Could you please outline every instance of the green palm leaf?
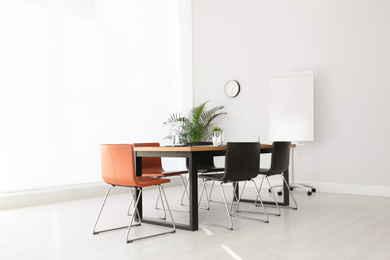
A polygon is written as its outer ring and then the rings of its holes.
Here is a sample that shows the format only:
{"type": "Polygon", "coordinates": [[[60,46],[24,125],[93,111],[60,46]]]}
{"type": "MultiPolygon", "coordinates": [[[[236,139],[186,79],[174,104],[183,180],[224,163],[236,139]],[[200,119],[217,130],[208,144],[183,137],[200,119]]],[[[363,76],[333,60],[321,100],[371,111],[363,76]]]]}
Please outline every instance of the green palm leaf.
{"type": "MultiPolygon", "coordinates": [[[[217,117],[227,113],[221,111],[226,107],[222,106],[218,106],[213,108],[209,110],[206,109],[206,104],[210,101],[207,101],[195,107],[187,114],[189,115],[184,116],[179,113],[175,113],[170,116],[167,121],[162,124],[168,126],[173,130],[179,131],[180,138],[182,142],[195,142],[206,141],[210,135],[209,128],[213,120],[217,117]]],[[[171,133],[165,139],[172,139],[171,133]]]]}

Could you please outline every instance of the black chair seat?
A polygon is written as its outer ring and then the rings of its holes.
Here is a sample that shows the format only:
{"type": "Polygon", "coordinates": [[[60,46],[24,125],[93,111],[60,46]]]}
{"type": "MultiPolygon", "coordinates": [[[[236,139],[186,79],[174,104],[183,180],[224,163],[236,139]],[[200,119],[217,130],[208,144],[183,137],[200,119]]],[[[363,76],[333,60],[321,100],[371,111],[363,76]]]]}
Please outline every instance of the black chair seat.
{"type": "Polygon", "coordinates": [[[223,172],[225,169],[222,167],[218,167],[207,165],[199,165],[198,167],[198,171],[201,172],[205,173],[206,172],[223,172]]]}
{"type": "Polygon", "coordinates": [[[223,180],[223,179],[225,175],[224,173],[220,174],[206,174],[200,175],[197,177],[202,178],[208,180],[214,180],[218,181],[219,180],[223,180]]]}
{"type": "Polygon", "coordinates": [[[267,176],[272,175],[272,171],[271,173],[270,169],[264,168],[260,168],[259,173],[260,174],[265,175],[269,175],[267,176]]]}

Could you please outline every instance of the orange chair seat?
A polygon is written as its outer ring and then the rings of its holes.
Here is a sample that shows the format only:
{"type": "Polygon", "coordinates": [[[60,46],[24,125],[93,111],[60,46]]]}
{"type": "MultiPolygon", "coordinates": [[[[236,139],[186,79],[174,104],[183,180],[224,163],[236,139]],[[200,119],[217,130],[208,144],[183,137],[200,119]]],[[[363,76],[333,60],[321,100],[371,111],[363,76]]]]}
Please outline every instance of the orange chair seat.
{"type": "Polygon", "coordinates": [[[163,171],[155,170],[157,171],[149,170],[143,170],[142,175],[142,176],[147,177],[164,177],[177,176],[179,174],[185,174],[189,172],[185,171],[163,171]]]}
{"type": "MultiPolygon", "coordinates": [[[[179,176],[179,175],[188,173],[188,171],[165,171],[162,166],[161,158],[159,157],[143,157],[142,160],[142,176],[147,177],[164,177],[179,176]]],[[[153,143],[133,143],[134,147],[160,147],[160,144],[157,142],[153,143]]]]}
{"type": "Polygon", "coordinates": [[[136,177],[136,179],[138,183],[137,187],[143,187],[152,186],[160,184],[169,183],[170,179],[151,178],[147,177],[136,177]]]}

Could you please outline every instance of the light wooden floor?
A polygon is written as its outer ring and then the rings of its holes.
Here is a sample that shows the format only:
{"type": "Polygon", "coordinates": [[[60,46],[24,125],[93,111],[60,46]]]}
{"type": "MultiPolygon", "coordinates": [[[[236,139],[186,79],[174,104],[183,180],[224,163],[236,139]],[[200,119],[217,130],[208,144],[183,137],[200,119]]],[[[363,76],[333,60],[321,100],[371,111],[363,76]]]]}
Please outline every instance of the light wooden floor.
{"type": "MultiPolygon", "coordinates": [[[[92,235],[92,227],[102,200],[102,197],[0,211],[0,259],[160,259],[333,259],[390,259],[390,198],[367,196],[323,193],[318,192],[309,197],[302,191],[295,191],[299,207],[297,211],[283,209],[281,217],[271,216],[269,224],[244,219],[234,218],[235,229],[231,231],[200,224],[200,230],[196,232],[179,230],[175,233],[125,244],[125,229],[92,235]]],[[[107,213],[102,216],[102,226],[117,226],[127,224],[128,219],[125,213],[129,200],[129,194],[112,195],[108,203],[107,213]]],[[[221,223],[228,223],[223,204],[213,202],[211,211],[200,210],[200,221],[215,220],[221,223]]],[[[178,195],[181,191],[181,186],[165,188],[172,208],[179,208],[178,195]]],[[[184,222],[188,213],[174,212],[175,222],[184,222]]],[[[146,200],[154,201],[156,197],[154,189],[145,192],[146,200]]],[[[156,230],[155,226],[143,225],[140,230],[156,230]]],[[[156,213],[150,206],[145,212],[158,216],[161,212],[156,213]]],[[[213,195],[215,199],[220,199],[220,190],[216,189],[213,195]]],[[[264,197],[269,195],[265,190],[264,197]]]]}

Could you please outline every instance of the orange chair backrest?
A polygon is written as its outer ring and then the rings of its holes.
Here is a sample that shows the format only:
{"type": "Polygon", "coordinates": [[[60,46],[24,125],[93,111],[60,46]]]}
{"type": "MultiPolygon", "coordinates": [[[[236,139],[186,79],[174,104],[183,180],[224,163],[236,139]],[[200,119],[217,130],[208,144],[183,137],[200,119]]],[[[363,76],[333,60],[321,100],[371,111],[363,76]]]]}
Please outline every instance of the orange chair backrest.
{"type": "MultiPolygon", "coordinates": [[[[156,173],[164,171],[162,166],[161,159],[160,157],[143,157],[142,160],[142,172],[145,173],[156,173]]],[[[155,143],[133,143],[134,147],[158,147],[161,145],[157,142],[155,143]]]]}
{"type": "Polygon", "coordinates": [[[130,144],[101,144],[101,167],[103,180],[107,183],[115,185],[126,186],[138,186],[135,172],[134,153],[133,146],[130,144]]]}

